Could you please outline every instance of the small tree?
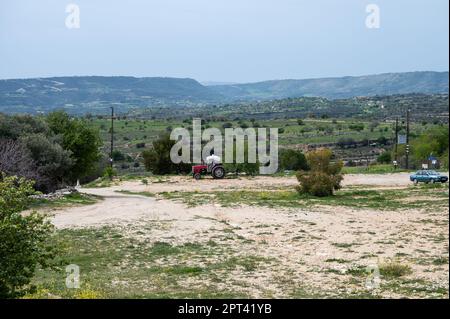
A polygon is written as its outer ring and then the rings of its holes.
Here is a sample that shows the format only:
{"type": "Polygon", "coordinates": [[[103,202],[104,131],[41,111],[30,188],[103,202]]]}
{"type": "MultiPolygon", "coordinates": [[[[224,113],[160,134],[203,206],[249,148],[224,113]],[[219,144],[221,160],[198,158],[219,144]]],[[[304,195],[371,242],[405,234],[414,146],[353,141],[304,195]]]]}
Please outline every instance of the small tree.
{"type": "Polygon", "coordinates": [[[72,119],[68,114],[63,111],[56,111],[49,114],[46,119],[49,126],[53,133],[61,136],[62,140],[61,144],[65,150],[71,151],[71,157],[73,161],[73,164],[67,178],[73,181],[79,178],[90,174],[96,169],[98,162],[101,158],[101,154],[99,150],[102,144],[102,141],[99,134],[99,131],[90,126],[89,124],[79,119],[72,119]]]}
{"type": "Polygon", "coordinates": [[[300,184],[297,188],[300,194],[307,194],[320,197],[329,196],[333,195],[334,191],[341,188],[341,183],[343,178],[341,172],[343,165],[341,161],[337,162],[332,162],[332,152],[328,149],[319,149],[308,153],[306,157],[310,171],[299,171],[297,174],[297,178],[300,184]]]}
{"type": "Polygon", "coordinates": [[[49,262],[55,257],[56,249],[50,244],[49,239],[53,231],[53,227],[49,222],[45,220],[45,216],[35,213],[24,216],[19,213],[27,207],[29,200],[29,195],[34,193],[33,186],[33,182],[20,178],[0,175],[0,298],[10,298],[19,296],[26,292],[25,288],[29,283],[34,274],[37,265],[44,267],[50,266],[49,262]]]}
{"type": "Polygon", "coordinates": [[[303,170],[308,170],[308,168],[307,161],[305,156],[301,151],[297,150],[288,149],[286,150],[281,150],[280,153],[280,169],[291,170],[296,170],[294,171],[303,170]]]}
{"type": "Polygon", "coordinates": [[[150,171],[155,174],[185,173],[189,172],[191,168],[188,164],[183,163],[175,164],[171,161],[170,154],[171,149],[176,142],[170,139],[169,134],[165,134],[153,142],[153,148],[149,150],[144,151],[142,155],[144,159],[144,163],[146,170],[150,171]]]}

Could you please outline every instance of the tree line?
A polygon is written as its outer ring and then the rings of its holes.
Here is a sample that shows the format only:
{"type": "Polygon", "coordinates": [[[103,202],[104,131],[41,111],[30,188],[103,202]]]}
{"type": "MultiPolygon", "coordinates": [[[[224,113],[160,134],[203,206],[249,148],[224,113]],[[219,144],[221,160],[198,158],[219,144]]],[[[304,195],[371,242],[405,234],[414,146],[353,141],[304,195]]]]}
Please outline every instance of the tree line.
{"type": "Polygon", "coordinates": [[[0,114],[0,172],[9,176],[16,176],[35,181],[35,189],[44,192],[50,192],[69,184],[74,184],[78,179],[82,180],[96,177],[101,170],[102,155],[100,149],[102,143],[99,132],[86,123],[83,119],[73,118],[63,111],[56,111],[45,116],[34,117],[29,115],[19,115],[9,116],[0,114]]]}

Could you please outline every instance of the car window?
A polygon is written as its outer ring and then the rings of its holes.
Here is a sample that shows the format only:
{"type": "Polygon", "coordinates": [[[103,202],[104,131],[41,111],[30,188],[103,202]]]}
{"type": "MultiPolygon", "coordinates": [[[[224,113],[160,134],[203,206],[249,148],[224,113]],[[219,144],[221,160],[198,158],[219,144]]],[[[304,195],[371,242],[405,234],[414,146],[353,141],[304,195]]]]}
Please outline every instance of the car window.
{"type": "Polygon", "coordinates": [[[429,171],[428,174],[431,175],[436,175],[439,174],[435,171],[429,171]]]}

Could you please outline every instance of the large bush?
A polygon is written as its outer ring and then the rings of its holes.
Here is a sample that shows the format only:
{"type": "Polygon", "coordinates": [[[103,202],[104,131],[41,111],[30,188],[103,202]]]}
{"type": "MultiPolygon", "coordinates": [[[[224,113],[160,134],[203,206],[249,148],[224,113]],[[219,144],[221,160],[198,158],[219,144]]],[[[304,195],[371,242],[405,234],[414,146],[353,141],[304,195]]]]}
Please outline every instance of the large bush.
{"type": "Polygon", "coordinates": [[[327,149],[320,149],[308,153],[306,157],[310,171],[299,171],[297,174],[297,178],[300,184],[297,188],[300,194],[306,194],[320,197],[333,195],[334,191],[341,188],[341,183],[343,178],[341,173],[342,167],[342,162],[332,162],[332,152],[327,149]]]}
{"type": "Polygon", "coordinates": [[[65,177],[69,175],[73,164],[71,157],[71,152],[63,149],[59,144],[47,138],[41,134],[33,134],[21,138],[21,141],[30,152],[33,160],[37,167],[36,170],[39,176],[36,180],[37,189],[47,192],[54,191],[63,185],[65,177]]]}
{"type": "Polygon", "coordinates": [[[160,174],[183,173],[187,173],[191,171],[191,166],[187,164],[182,163],[178,164],[173,163],[170,157],[170,152],[173,146],[176,142],[170,139],[170,137],[167,133],[152,142],[153,148],[142,153],[146,170],[150,171],[154,174],[160,174]]]}
{"type": "Polygon", "coordinates": [[[12,177],[0,176],[0,298],[5,298],[16,297],[26,292],[26,288],[34,274],[37,265],[47,267],[54,257],[56,252],[55,248],[51,245],[50,238],[53,231],[53,226],[46,220],[44,216],[36,213],[29,214],[25,216],[19,213],[26,208],[29,200],[29,195],[34,193],[32,182],[16,177],[12,177]]]}

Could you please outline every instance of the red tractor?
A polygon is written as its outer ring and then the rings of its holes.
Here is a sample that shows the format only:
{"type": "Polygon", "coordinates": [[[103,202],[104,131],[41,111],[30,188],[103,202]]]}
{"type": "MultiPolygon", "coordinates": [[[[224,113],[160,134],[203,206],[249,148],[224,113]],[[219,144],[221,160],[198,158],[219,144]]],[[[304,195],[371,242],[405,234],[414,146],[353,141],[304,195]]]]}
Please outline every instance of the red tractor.
{"type": "Polygon", "coordinates": [[[225,170],[222,164],[220,163],[213,163],[208,165],[204,164],[200,165],[196,165],[192,167],[192,172],[193,176],[196,180],[200,179],[202,175],[211,174],[214,179],[220,179],[224,178],[225,174],[225,170]]]}

